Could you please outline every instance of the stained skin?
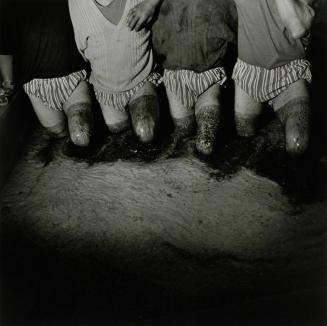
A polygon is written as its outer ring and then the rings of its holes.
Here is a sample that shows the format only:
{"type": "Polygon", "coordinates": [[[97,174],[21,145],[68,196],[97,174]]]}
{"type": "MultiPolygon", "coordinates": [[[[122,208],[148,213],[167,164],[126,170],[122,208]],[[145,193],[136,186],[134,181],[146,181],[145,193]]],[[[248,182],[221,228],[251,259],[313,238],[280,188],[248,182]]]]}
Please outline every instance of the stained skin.
{"type": "Polygon", "coordinates": [[[159,117],[159,104],[157,96],[153,95],[144,95],[132,101],[129,105],[129,111],[134,132],[141,142],[145,143],[149,143],[153,141],[155,137],[155,133],[158,125],[159,117]]]}
{"type": "Polygon", "coordinates": [[[88,103],[79,103],[81,104],[76,104],[70,107],[66,112],[68,123],[68,128],[71,139],[74,144],[78,146],[88,146],[90,143],[93,125],[92,105],[88,103]]]}
{"type": "Polygon", "coordinates": [[[196,141],[196,147],[199,152],[205,155],[209,155],[213,152],[216,141],[217,134],[220,127],[221,121],[221,114],[219,111],[219,107],[213,105],[211,106],[201,107],[196,113],[197,126],[198,126],[197,130],[196,141]]]}
{"type": "Polygon", "coordinates": [[[310,104],[307,98],[294,99],[296,100],[291,101],[277,111],[277,115],[284,126],[285,130],[286,150],[290,155],[297,156],[302,155],[307,152],[309,146],[311,113],[310,104]]]}

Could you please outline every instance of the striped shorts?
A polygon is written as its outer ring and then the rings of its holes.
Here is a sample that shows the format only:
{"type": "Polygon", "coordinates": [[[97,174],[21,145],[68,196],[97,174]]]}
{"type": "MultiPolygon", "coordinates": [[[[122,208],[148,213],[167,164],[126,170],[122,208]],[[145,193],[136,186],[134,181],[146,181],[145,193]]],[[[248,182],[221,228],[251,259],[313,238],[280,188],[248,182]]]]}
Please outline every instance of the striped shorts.
{"type": "Polygon", "coordinates": [[[100,90],[95,87],[94,90],[96,98],[99,103],[110,107],[115,108],[121,111],[126,111],[128,104],[135,93],[143,87],[146,82],[150,82],[156,86],[160,84],[162,78],[160,74],[156,72],[152,72],[148,77],[133,88],[129,90],[121,92],[116,92],[114,93],[102,90],[100,90]]]}
{"type": "Polygon", "coordinates": [[[63,111],[63,105],[68,99],[81,81],[87,80],[87,73],[84,69],[73,73],[67,76],[55,78],[43,79],[34,79],[29,82],[24,84],[23,87],[26,93],[30,95],[34,96],[38,98],[46,105],[51,109],[58,111],[63,111]]]}
{"type": "Polygon", "coordinates": [[[197,73],[193,71],[189,70],[165,70],[163,80],[165,87],[175,95],[181,104],[188,108],[193,108],[198,99],[198,97],[215,84],[223,85],[226,80],[226,74],[224,68],[220,67],[200,73],[197,73]]]}
{"type": "Polygon", "coordinates": [[[232,77],[238,87],[239,87],[246,93],[258,102],[265,102],[270,101],[282,93],[287,87],[300,79],[304,79],[311,83],[312,77],[309,60],[301,59],[292,61],[285,65],[271,69],[267,69],[246,63],[239,59],[238,59],[233,71],[232,77]]]}

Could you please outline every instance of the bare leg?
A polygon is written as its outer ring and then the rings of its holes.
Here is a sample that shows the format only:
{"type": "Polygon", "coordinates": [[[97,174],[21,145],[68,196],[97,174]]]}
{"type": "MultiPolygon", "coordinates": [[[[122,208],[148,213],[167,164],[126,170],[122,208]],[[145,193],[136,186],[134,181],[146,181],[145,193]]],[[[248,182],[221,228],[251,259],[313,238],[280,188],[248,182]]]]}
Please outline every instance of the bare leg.
{"type": "Polygon", "coordinates": [[[40,99],[32,95],[28,94],[34,110],[42,126],[48,130],[52,135],[59,138],[67,135],[66,124],[66,118],[64,112],[60,111],[56,111],[48,108],[40,99]]]}
{"type": "Polygon", "coordinates": [[[195,112],[197,127],[196,147],[199,152],[205,155],[209,155],[212,154],[216,140],[218,130],[221,124],[221,88],[219,84],[214,84],[205,92],[199,97],[197,102],[195,106],[195,112]]]}
{"type": "Polygon", "coordinates": [[[132,126],[135,133],[140,140],[145,143],[150,143],[154,139],[159,119],[159,106],[156,86],[149,82],[148,82],[132,97],[128,107],[131,118],[132,126]]]}
{"type": "Polygon", "coordinates": [[[93,126],[93,120],[92,105],[90,93],[89,88],[87,82],[83,81],[79,83],[79,84],[63,106],[64,111],[66,114],[68,122],[68,127],[71,139],[74,144],[80,146],[88,146],[90,142],[92,128],[93,126]]]}
{"type": "Polygon", "coordinates": [[[175,127],[175,133],[181,136],[187,136],[193,133],[195,126],[195,122],[194,109],[188,107],[183,104],[177,99],[176,95],[166,88],[166,91],[169,104],[170,111],[175,127]]]}
{"type": "Polygon", "coordinates": [[[193,134],[195,129],[195,121],[194,108],[185,106],[184,104],[180,102],[176,95],[167,88],[166,87],[166,92],[168,100],[169,108],[172,119],[175,127],[173,132],[170,136],[170,140],[168,145],[165,150],[161,156],[162,159],[168,158],[176,154],[176,150],[182,143],[185,138],[193,134]]]}
{"type": "Polygon", "coordinates": [[[291,85],[273,101],[273,106],[277,115],[283,124],[285,129],[286,150],[289,154],[298,156],[304,154],[307,150],[309,146],[310,130],[310,116],[311,112],[309,95],[305,80],[299,80],[291,85]]]}
{"type": "Polygon", "coordinates": [[[256,101],[242,90],[242,89],[235,84],[235,122],[238,135],[244,137],[248,137],[252,136],[256,133],[258,126],[258,121],[262,111],[262,107],[263,107],[262,103],[256,101]]]}
{"type": "Polygon", "coordinates": [[[105,122],[110,132],[114,133],[118,133],[126,130],[130,128],[130,124],[129,119],[127,112],[118,110],[117,108],[109,106],[109,105],[100,104],[100,105],[105,122]]]}

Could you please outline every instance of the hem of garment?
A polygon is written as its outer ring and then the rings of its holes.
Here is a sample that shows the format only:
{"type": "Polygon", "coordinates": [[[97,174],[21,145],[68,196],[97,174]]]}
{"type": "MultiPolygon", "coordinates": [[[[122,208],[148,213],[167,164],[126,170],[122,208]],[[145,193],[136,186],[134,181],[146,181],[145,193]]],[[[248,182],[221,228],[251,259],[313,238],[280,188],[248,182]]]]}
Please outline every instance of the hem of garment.
{"type": "Polygon", "coordinates": [[[291,61],[287,64],[273,69],[268,69],[252,65],[245,62],[238,58],[233,70],[232,77],[236,85],[242,89],[248,95],[258,102],[262,103],[267,102],[271,105],[271,101],[279,95],[292,84],[298,80],[303,79],[310,83],[312,80],[311,66],[309,61],[303,58],[291,61]]]}
{"type": "Polygon", "coordinates": [[[42,79],[38,78],[34,79],[29,82],[24,84],[23,87],[26,94],[34,96],[38,98],[50,109],[57,111],[63,111],[63,105],[68,99],[80,83],[81,81],[85,81],[87,78],[87,74],[86,70],[81,70],[72,73],[66,76],[54,78],[48,78],[42,79]]]}
{"type": "Polygon", "coordinates": [[[181,104],[190,109],[194,106],[197,101],[198,97],[206,91],[215,84],[223,85],[227,79],[226,73],[223,67],[218,67],[204,72],[198,73],[191,70],[187,70],[183,69],[179,70],[173,70],[165,69],[163,78],[162,80],[166,88],[170,90],[177,98],[181,104]]]}
{"type": "Polygon", "coordinates": [[[158,87],[162,80],[162,76],[156,72],[152,72],[148,77],[131,89],[126,91],[118,92],[111,92],[107,89],[106,91],[97,89],[94,85],[94,91],[97,101],[101,104],[114,107],[121,111],[126,111],[127,104],[128,104],[132,96],[145,85],[146,82],[149,82],[158,87]]]}

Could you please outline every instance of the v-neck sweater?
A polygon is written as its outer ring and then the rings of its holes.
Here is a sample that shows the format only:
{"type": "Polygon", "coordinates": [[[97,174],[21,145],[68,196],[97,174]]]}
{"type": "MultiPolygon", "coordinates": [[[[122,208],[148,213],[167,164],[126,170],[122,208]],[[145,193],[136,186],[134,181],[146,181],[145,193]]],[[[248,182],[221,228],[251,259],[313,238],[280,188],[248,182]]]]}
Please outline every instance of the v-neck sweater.
{"type": "Polygon", "coordinates": [[[151,72],[153,67],[153,55],[150,41],[151,35],[151,31],[143,28],[140,32],[130,31],[126,24],[126,19],[128,11],[144,0],[127,0],[122,16],[118,24],[116,25],[109,21],[101,12],[95,3],[90,0],[69,0],[69,5],[70,13],[74,29],[76,43],[80,52],[86,60],[90,62],[91,68],[90,83],[94,85],[95,89],[105,92],[121,92],[129,90],[133,88],[146,79],[151,72]]]}

